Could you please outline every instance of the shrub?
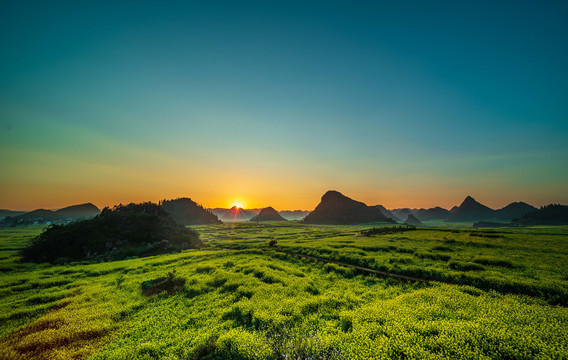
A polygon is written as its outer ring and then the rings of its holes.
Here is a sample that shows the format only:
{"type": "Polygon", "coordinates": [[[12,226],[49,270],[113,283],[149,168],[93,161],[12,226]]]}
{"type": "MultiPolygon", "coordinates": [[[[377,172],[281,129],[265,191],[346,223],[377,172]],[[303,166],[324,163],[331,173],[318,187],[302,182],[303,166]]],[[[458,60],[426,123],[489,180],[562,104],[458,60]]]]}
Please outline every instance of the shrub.
{"type": "Polygon", "coordinates": [[[193,353],[192,360],[204,359],[208,359],[212,356],[216,354],[218,351],[217,341],[218,337],[217,335],[212,335],[203,343],[197,346],[193,353]]]}
{"type": "Polygon", "coordinates": [[[348,332],[352,330],[352,322],[351,318],[347,317],[342,317],[340,323],[340,327],[343,332],[348,332]]]}

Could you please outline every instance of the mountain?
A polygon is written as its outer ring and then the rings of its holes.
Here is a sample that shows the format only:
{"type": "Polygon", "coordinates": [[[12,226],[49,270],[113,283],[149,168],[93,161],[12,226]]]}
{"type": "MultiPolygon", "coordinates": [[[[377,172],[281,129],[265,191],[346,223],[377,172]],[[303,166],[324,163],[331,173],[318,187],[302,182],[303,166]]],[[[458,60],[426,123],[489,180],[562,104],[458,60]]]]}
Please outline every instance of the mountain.
{"type": "Polygon", "coordinates": [[[94,217],[100,213],[100,209],[91,203],[84,203],[86,204],[75,205],[69,206],[55,211],[55,214],[62,218],[90,218],[94,217]]]}
{"type": "Polygon", "coordinates": [[[545,225],[568,225],[568,206],[556,204],[550,204],[539,209],[526,214],[519,218],[512,221],[512,226],[522,226],[545,225]]]}
{"type": "Polygon", "coordinates": [[[179,199],[167,200],[163,200],[158,204],[178,223],[184,225],[209,224],[217,224],[221,222],[215,214],[205,209],[189,198],[177,198],[179,199]]]}
{"type": "Polygon", "coordinates": [[[220,219],[226,213],[228,209],[224,208],[207,208],[209,209],[206,209],[215,215],[220,219]]]}
{"type": "Polygon", "coordinates": [[[501,209],[497,210],[497,218],[501,220],[508,220],[508,221],[519,218],[528,213],[539,210],[533,206],[523,202],[514,202],[501,209]]]}
{"type": "Polygon", "coordinates": [[[404,223],[404,224],[409,225],[421,225],[422,223],[420,220],[413,215],[411,214],[409,214],[407,218],[404,223]]]}
{"type": "Polygon", "coordinates": [[[322,224],[355,224],[371,222],[395,222],[387,218],[375,207],[368,206],[364,203],[353,200],[336,191],[331,190],[327,192],[322,196],[321,201],[315,209],[303,220],[307,223],[322,224]]]}
{"type": "Polygon", "coordinates": [[[96,206],[91,203],[85,203],[87,204],[74,205],[63,208],[56,211],[45,209],[38,209],[13,217],[7,216],[3,221],[5,225],[13,226],[16,225],[27,225],[39,223],[55,222],[60,223],[73,221],[81,219],[89,219],[94,217],[100,213],[100,211],[96,206]]]}
{"type": "Polygon", "coordinates": [[[389,218],[395,221],[400,221],[402,220],[393,214],[383,206],[381,205],[374,205],[374,207],[378,209],[386,218],[389,218]]]}
{"type": "Polygon", "coordinates": [[[257,221],[255,222],[264,221],[286,221],[286,219],[281,216],[274,208],[270,207],[262,208],[258,215],[254,216],[250,221],[257,221]]]}
{"type": "Polygon", "coordinates": [[[4,209],[0,209],[0,220],[1,220],[8,216],[13,217],[27,213],[24,211],[15,211],[4,209]]]}
{"type": "Polygon", "coordinates": [[[238,221],[247,221],[258,214],[253,211],[247,210],[233,206],[231,209],[219,208],[210,209],[211,212],[219,217],[223,221],[227,221],[231,222],[238,221]]]}
{"type": "MultiPolygon", "coordinates": [[[[60,218],[54,211],[46,209],[36,209],[18,216],[13,217],[12,220],[15,223],[19,223],[33,221],[50,221],[59,220],[60,218]]],[[[7,220],[9,219],[4,219],[7,220]]]]}
{"type": "Polygon", "coordinates": [[[451,222],[474,222],[487,219],[491,219],[495,218],[497,214],[496,211],[486,206],[481,204],[474,199],[470,196],[467,196],[465,199],[452,215],[445,220],[451,222]]]}
{"type": "Polygon", "coordinates": [[[455,213],[455,212],[459,207],[459,206],[455,206],[453,207],[449,210],[451,214],[455,213]]]}
{"type": "Polygon", "coordinates": [[[288,220],[301,220],[305,218],[310,212],[311,211],[303,210],[284,210],[279,212],[281,216],[288,220]]]}
{"type": "Polygon", "coordinates": [[[407,208],[401,208],[397,209],[393,209],[389,210],[389,212],[399,219],[405,219],[409,216],[407,215],[414,215],[414,213],[411,209],[407,208]]]}
{"type": "Polygon", "coordinates": [[[447,210],[440,207],[434,207],[436,208],[424,209],[420,209],[416,211],[414,215],[419,219],[422,221],[439,220],[443,220],[447,218],[451,215],[451,212],[447,210]]]}

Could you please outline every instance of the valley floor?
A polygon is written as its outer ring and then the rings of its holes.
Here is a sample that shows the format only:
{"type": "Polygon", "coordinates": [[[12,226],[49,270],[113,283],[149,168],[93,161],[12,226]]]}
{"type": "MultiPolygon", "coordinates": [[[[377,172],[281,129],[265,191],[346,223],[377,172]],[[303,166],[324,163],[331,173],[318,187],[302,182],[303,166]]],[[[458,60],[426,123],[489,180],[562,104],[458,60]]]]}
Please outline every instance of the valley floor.
{"type": "Polygon", "coordinates": [[[73,263],[66,265],[20,263],[17,253],[27,240],[41,232],[41,227],[0,229],[0,359],[419,359],[568,359],[568,227],[540,227],[479,230],[456,226],[449,228],[425,226],[415,230],[383,235],[362,236],[360,231],[370,226],[328,226],[306,225],[295,222],[269,223],[240,223],[194,227],[209,247],[174,254],[104,263],[73,263]],[[143,294],[142,283],[169,275],[186,281],[180,291],[149,296],[143,294]],[[383,277],[379,273],[388,273],[399,277],[383,277]],[[421,281],[402,280],[401,276],[421,281]]]}

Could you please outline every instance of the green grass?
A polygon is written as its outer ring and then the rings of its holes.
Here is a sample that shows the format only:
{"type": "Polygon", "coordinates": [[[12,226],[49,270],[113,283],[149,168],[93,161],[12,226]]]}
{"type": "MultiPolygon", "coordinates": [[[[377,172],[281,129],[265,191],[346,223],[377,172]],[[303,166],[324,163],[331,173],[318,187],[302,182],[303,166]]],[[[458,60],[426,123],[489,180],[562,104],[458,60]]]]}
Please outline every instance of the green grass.
{"type": "Polygon", "coordinates": [[[423,228],[403,233],[365,237],[359,233],[370,226],[321,226],[288,222],[284,223],[239,223],[222,225],[194,226],[209,247],[174,254],[103,263],[71,263],[63,267],[18,262],[17,250],[43,228],[0,229],[0,358],[13,359],[274,359],[287,358],[351,359],[396,358],[433,359],[558,359],[568,357],[568,311],[565,306],[568,281],[568,227],[508,228],[491,232],[463,228],[423,228]],[[411,275],[430,280],[430,284],[382,278],[336,264],[310,260],[291,255],[287,251],[403,275],[411,275]],[[175,276],[186,280],[184,286],[176,293],[145,296],[141,288],[144,282],[167,276],[175,270],[175,276]],[[488,237],[474,235],[480,233],[500,236],[488,237]],[[276,246],[269,246],[270,240],[277,240],[276,246]]]}

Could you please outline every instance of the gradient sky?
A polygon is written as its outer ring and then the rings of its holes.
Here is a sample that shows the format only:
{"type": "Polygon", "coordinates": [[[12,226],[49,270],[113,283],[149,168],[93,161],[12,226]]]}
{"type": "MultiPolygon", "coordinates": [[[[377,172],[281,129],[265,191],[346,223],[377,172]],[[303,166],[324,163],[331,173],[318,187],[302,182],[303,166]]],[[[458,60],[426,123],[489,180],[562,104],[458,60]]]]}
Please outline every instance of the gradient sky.
{"type": "Polygon", "coordinates": [[[446,1],[322,2],[297,1],[67,1],[3,1],[0,7],[0,208],[20,209],[53,208],[90,201],[100,206],[187,196],[208,207],[226,207],[239,200],[247,207],[273,206],[278,209],[314,209],[325,190],[334,189],[360,201],[392,207],[452,207],[470,195],[488,206],[501,207],[512,201],[525,201],[537,206],[553,202],[568,203],[568,1],[446,1]]]}

